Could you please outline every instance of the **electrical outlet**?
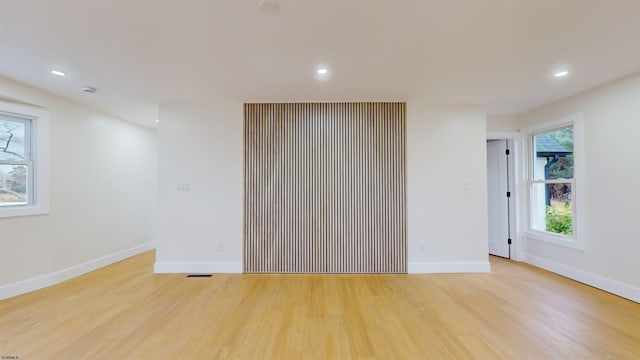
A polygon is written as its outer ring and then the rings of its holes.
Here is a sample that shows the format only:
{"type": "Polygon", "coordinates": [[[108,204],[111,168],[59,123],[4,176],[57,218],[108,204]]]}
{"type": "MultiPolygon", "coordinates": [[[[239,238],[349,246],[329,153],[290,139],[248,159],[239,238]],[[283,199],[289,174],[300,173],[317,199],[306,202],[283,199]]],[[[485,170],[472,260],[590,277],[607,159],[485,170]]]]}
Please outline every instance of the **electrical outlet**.
{"type": "Polygon", "coordinates": [[[224,242],[219,242],[218,244],[217,251],[220,252],[224,252],[224,242]]]}
{"type": "Polygon", "coordinates": [[[425,252],[426,251],[426,247],[425,243],[421,243],[420,246],[420,250],[421,252],[425,252]]]}

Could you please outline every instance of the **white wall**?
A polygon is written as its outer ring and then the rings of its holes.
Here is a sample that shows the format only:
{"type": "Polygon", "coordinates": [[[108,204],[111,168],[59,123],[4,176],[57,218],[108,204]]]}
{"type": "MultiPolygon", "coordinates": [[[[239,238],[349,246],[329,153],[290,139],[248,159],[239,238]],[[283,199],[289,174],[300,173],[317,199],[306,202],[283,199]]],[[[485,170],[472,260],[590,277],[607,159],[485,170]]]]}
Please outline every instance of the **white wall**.
{"type": "Polygon", "coordinates": [[[50,214],[0,219],[0,299],[53,284],[153,247],[153,235],[155,223],[156,171],[156,131],[120,120],[67,100],[0,77],[0,96],[47,108],[50,113],[50,214]]]}
{"type": "Polygon", "coordinates": [[[243,170],[243,103],[221,102],[217,104],[203,105],[165,106],[160,107],[160,122],[158,130],[159,161],[158,186],[159,219],[156,272],[242,272],[243,170]],[[190,191],[176,191],[177,182],[190,182],[190,191]]]}
{"type": "Polygon", "coordinates": [[[415,101],[408,103],[407,148],[408,172],[407,176],[409,255],[409,272],[489,272],[488,248],[486,137],[486,125],[484,109],[479,107],[448,107],[428,105],[415,101]]]}
{"type": "Polygon", "coordinates": [[[640,236],[638,232],[638,221],[640,217],[640,169],[638,158],[640,150],[640,74],[558,102],[541,107],[520,116],[519,125],[523,128],[576,113],[582,113],[584,118],[584,133],[586,172],[585,179],[578,179],[585,187],[577,201],[582,203],[583,213],[578,214],[578,220],[584,223],[585,250],[571,249],[532,239],[525,239],[526,260],[537,265],[635,300],[640,302],[640,236]]]}
{"type": "MultiPolygon", "coordinates": [[[[159,222],[156,272],[242,272],[243,150],[243,121],[242,104],[235,102],[219,102],[205,105],[161,106],[159,133],[159,222]],[[176,191],[178,182],[190,182],[190,191],[176,191]]],[[[486,199],[486,124],[483,110],[476,107],[436,107],[416,103],[408,103],[408,178],[409,252],[410,272],[463,272],[488,271],[486,199]]]]}
{"type": "Polygon", "coordinates": [[[486,115],[486,126],[487,132],[492,133],[513,133],[518,131],[518,117],[515,115],[486,115]]]}

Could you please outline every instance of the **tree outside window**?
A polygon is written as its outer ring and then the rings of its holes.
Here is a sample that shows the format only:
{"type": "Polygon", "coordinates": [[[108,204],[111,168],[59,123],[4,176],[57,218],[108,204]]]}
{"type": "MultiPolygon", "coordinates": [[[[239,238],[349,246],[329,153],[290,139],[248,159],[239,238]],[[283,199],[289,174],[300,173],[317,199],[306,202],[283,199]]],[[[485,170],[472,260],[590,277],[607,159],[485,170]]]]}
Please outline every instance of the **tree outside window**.
{"type": "Polygon", "coordinates": [[[0,113],[0,206],[5,206],[24,205],[29,203],[29,191],[31,160],[29,134],[30,120],[23,119],[0,113]]]}
{"type": "Polygon", "coordinates": [[[530,191],[531,199],[531,226],[532,230],[544,231],[562,235],[570,236],[574,235],[574,215],[575,211],[573,190],[575,186],[574,172],[573,133],[573,126],[570,126],[534,134],[531,138],[532,148],[530,191]]]}

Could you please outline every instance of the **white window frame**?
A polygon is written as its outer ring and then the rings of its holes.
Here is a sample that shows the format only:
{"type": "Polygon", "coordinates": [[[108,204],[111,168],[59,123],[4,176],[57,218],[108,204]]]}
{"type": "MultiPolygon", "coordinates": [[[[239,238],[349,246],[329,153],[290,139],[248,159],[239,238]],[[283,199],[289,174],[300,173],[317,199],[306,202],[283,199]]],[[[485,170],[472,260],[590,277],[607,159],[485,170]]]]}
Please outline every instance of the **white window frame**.
{"type": "Polygon", "coordinates": [[[15,204],[10,203],[4,205],[0,205],[0,208],[4,207],[19,206],[25,206],[33,203],[33,190],[34,186],[33,181],[33,165],[31,147],[31,126],[32,120],[29,118],[19,117],[14,114],[9,114],[0,110],[0,113],[9,117],[11,122],[18,123],[22,123],[24,127],[24,149],[25,151],[23,160],[0,160],[0,164],[5,165],[27,166],[27,177],[26,204],[19,203],[15,204]]]}
{"type": "Polygon", "coordinates": [[[583,120],[582,114],[575,114],[538,124],[520,131],[524,134],[523,141],[526,151],[525,181],[527,192],[524,212],[526,216],[524,236],[529,239],[550,243],[557,245],[581,250],[585,249],[585,235],[583,230],[585,221],[584,200],[583,196],[585,185],[584,177],[585,165],[584,161],[583,120]],[[574,163],[574,179],[542,180],[533,180],[533,136],[542,133],[562,128],[573,126],[574,147],[573,151],[574,163]],[[538,230],[532,228],[532,185],[541,183],[571,183],[573,232],[571,236],[538,230]]]}
{"type": "Polygon", "coordinates": [[[49,136],[50,132],[49,113],[45,109],[8,102],[0,101],[0,112],[10,116],[25,120],[30,122],[29,130],[29,134],[25,134],[25,141],[29,141],[31,154],[30,159],[31,163],[29,177],[28,204],[0,206],[0,218],[20,216],[39,215],[50,213],[50,197],[49,136]]]}

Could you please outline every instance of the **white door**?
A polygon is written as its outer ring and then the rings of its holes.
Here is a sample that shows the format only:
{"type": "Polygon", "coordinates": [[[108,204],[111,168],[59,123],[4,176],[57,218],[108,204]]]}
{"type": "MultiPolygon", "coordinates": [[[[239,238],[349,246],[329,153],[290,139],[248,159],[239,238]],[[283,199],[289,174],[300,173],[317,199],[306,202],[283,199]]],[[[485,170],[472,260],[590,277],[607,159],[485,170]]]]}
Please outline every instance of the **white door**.
{"type": "Polygon", "coordinates": [[[510,223],[509,218],[509,199],[507,196],[509,189],[508,184],[509,180],[508,173],[507,140],[488,140],[487,143],[488,204],[489,254],[505,257],[510,257],[509,244],[508,245],[510,223]]]}

